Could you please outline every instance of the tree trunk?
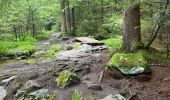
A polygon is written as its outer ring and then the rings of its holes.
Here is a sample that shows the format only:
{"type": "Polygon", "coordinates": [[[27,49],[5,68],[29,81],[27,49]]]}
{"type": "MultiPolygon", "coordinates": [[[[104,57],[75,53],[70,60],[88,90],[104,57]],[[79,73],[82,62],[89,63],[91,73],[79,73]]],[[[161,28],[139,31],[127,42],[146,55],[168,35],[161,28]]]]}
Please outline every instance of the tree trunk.
{"type": "Polygon", "coordinates": [[[75,17],[75,8],[73,7],[71,11],[71,29],[72,33],[71,31],[72,36],[75,36],[75,20],[76,22],[75,17]]]}
{"type": "Polygon", "coordinates": [[[65,3],[65,14],[66,18],[65,16],[66,20],[66,25],[67,31],[67,35],[71,35],[71,20],[70,13],[69,0],[66,0],[65,3]]]}
{"type": "Polygon", "coordinates": [[[66,34],[67,33],[66,22],[65,9],[65,0],[60,0],[61,8],[61,32],[62,34],[66,34]]]}
{"type": "Polygon", "coordinates": [[[125,8],[124,22],[123,33],[124,31],[123,40],[123,44],[122,49],[128,52],[132,52],[138,50],[142,43],[141,42],[141,35],[140,20],[140,5],[138,4],[136,5],[135,5],[126,9],[125,8]]]}

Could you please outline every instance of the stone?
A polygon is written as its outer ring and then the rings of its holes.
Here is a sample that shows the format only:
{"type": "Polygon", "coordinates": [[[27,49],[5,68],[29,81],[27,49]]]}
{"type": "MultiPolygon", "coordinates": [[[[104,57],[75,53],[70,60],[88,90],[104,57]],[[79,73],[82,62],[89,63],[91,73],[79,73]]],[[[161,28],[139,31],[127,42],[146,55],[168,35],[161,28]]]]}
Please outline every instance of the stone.
{"type": "Polygon", "coordinates": [[[35,91],[29,94],[30,97],[29,98],[33,99],[38,98],[40,100],[48,100],[49,98],[48,89],[41,89],[36,91],[35,91]]]}
{"type": "Polygon", "coordinates": [[[15,93],[15,97],[20,97],[24,96],[25,92],[25,91],[18,89],[16,95],[15,93]]]}
{"type": "Polygon", "coordinates": [[[104,43],[100,41],[96,40],[92,38],[86,37],[77,37],[75,40],[82,43],[83,44],[96,45],[103,45],[104,43]]]}
{"type": "Polygon", "coordinates": [[[6,79],[2,80],[2,83],[7,83],[17,78],[17,76],[12,76],[6,79]]]}
{"type": "Polygon", "coordinates": [[[0,100],[4,100],[7,95],[7,92],[3,86],[0,86],[0,100]]]}
{"type": "Polygon", "coordinates": [[[27,59],[27,56],[23,55],[24,56],[20,56],[15,59],[19,60],[27,59]]]}
{"type": "Polygon", "coordinates": [[[25,83],[24,88],[27,92],[30,92],[41,88],[42,87],[37,81],[33,80],[30,80],[25,83]]]}
{"type": "Polygon", "coordinates": [[[122,95],[118,94],[115,95],[111,94],[102,99],[97,99],[100,100],[126,100],[122,95]]]}
{"type": "Polygon", "coordinates": [[[90,83],[88,84],[87,85],[88,89],[97,90],[103,90],[103,86],[99,84],[90,83]]]}

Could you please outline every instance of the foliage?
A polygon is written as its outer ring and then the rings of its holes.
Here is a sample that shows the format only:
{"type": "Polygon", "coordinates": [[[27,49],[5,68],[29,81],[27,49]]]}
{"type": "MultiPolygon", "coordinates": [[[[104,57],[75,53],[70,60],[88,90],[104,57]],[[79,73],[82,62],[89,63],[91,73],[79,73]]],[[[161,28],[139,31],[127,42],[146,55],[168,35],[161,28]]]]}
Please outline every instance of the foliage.
{"type": "Polygon", "coordinates": [[[76,89],[75,88],[73,95],[72,96],[72,100],[84,100],[84,98],[82,97],[80,92],[76,89]]]}
{"type": "Polygon", "coordinates": [[[53,45],[49,48],[51,49],[48,51],[48,57],[51,58],[55,57],[55,53],[59,51],[64,50],[64,48],[58,45],[53,45]]]}
{"type": "Polygon", "coordinates": [[[114,55],[113,56],[109,62],[108,61],[108,65],[109,69],[118,69],[124,74],[137,74],[145,72],[147,73],[150,72],[150,68],[147,63],[147,62],[141,53],[130,53],[128,54],[118,53],[114,55]]]}
{"type": "Polygon", "coordinates": [[[103,42],[114,50],[120,50],[122,45],[122,37],[120,36],[115,36],[115,37],[104,40],[103,41],[103,42]]]}
{"type": "Polygon", "coordinates": [[[34,43],[33,40],[29,42],[27,41],[19,41],[15,42],[11,41],[0,41],[0,46],[1,50],[0,48],[0,54],[5,55],[16,55],[14,56],[23,55],[29,55],[38,49],[34,46],[35,41],[34,43]]]}
{"type": "Polygon", "coordinates": [[[70,81],[74,80],[76,76],[75,74],[69,71],[65,70],[61,72],[60,72],[59,76],[56,78],[57,86],[63,88],[64,88],[69,85],[70,81]]]}

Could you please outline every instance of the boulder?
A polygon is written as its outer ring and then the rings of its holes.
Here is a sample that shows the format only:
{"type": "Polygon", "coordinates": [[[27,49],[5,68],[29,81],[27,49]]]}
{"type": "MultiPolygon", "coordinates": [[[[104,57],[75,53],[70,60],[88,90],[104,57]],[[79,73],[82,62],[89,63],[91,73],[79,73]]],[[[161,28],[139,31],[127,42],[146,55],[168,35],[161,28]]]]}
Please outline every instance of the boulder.
{"type": "Polygon", "coordinates": [[[41,88],[42,87],[37,81],[33,80],[30,80],[25,83],[24,88],[27,92],[30,92],[41,88]]]}
{"type": "Polygon", "coordinates": [[[96,45],[103,45],[104,43],[100,41],[96,40],[92,38],[86,37],[77,37],[76,40],[77,41],[82,43],[83,44],[96,45]]]}
{"type": "Polygon", "coordinates": [[[28,100],[36,100],[34,99],[39,100],[48,100],[50,95],[48,93],[48,89],[40,89],[42,90],[38,90],[29,94],[29,98],[31,98],[28,100]]]}
{"type": "Polygon", "coordinates": [[[0,100],[4,100],[7,95],[7,92],[3,86],[0,86],[0,100]]]}
{"type": "Polygon", "coordinates": [[[118,53],[114,55],[113,56],[109,62],[108,64],[108,68],[112,70],[118,70],[122,72],[123,74],[128,75],[134,75],[144,73],[150,73],[151,71],[151,69],[147,63],[147,62],[143,56],[142,54],[138,53],[130,53],[128,54],[118,53]]]}
{"type": "Polygon", "coordinates": [[[100,100],[126,100],[122,95],[118,94],[115,95],[111,94],[102,99],[97,99],[100,100]]]}

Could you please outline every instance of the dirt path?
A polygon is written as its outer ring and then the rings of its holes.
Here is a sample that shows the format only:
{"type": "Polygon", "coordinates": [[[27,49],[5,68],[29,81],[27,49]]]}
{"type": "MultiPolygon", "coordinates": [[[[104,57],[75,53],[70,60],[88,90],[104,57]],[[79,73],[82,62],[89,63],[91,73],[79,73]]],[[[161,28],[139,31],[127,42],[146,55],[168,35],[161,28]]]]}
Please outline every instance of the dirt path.
{"type": "MultiPolygon", "coordinates": [[[[49,59],[42,61],[34,63],[30,63],[20,62],[16,61],[7,63],[4,67],[0,68],[0,86],[4,86],[8,94],[6,100],[27,100],[23,98],[21,99],[22,95],[16,96],[18,91],[23,89],[25,85],[29,80],[33,80],[37,82],[41,87],[40,89],[47,89],[49,94],[54,94],[54,100],[71,100],[71,96],[74,90],[78,89],[87,100],[94,100],[101,99],[110,94],[116,94],[118,93],[131,100],[170,100],[170,67],[154,66],[152,68],[153,72],[149,75],[129,76],[125,76],[114,74],[109,74],[110,72],[106,69],[106,65],[110,58],[106,47],[102,45],[98,46],[92,46],[84,45],[78,50],[76,49],[63,51],[56,53],[56,59],[49,59]],[[78,85],[70,87],[65,89],[58,89],[55,80],[58,73],[63,70],[69,70],[78,74],[81,79],[81,83],[78,85]],[[103,90],[92,90],[87,88],[87,82],[97,83],[103,86],[103,90]],[[9,81],[4,83],[2,80],[12,78],[10,77],[16,76],[9,81]],[[99,82],[102,71],[104,76],[101,78],[101,82],[99,82]]],[[[43,41],[37,43],[37,46],[44,47],[50,46],[53,44],[57,44],[65,46],[71,46],[75,43],[73,42],[74,38],[68,39],[69,38],[61,39],[59,34],[51,34],[51,39],[43,41]]],[[[40,90],[35,87],[28,94],[36,90],[40,90]]]]}

